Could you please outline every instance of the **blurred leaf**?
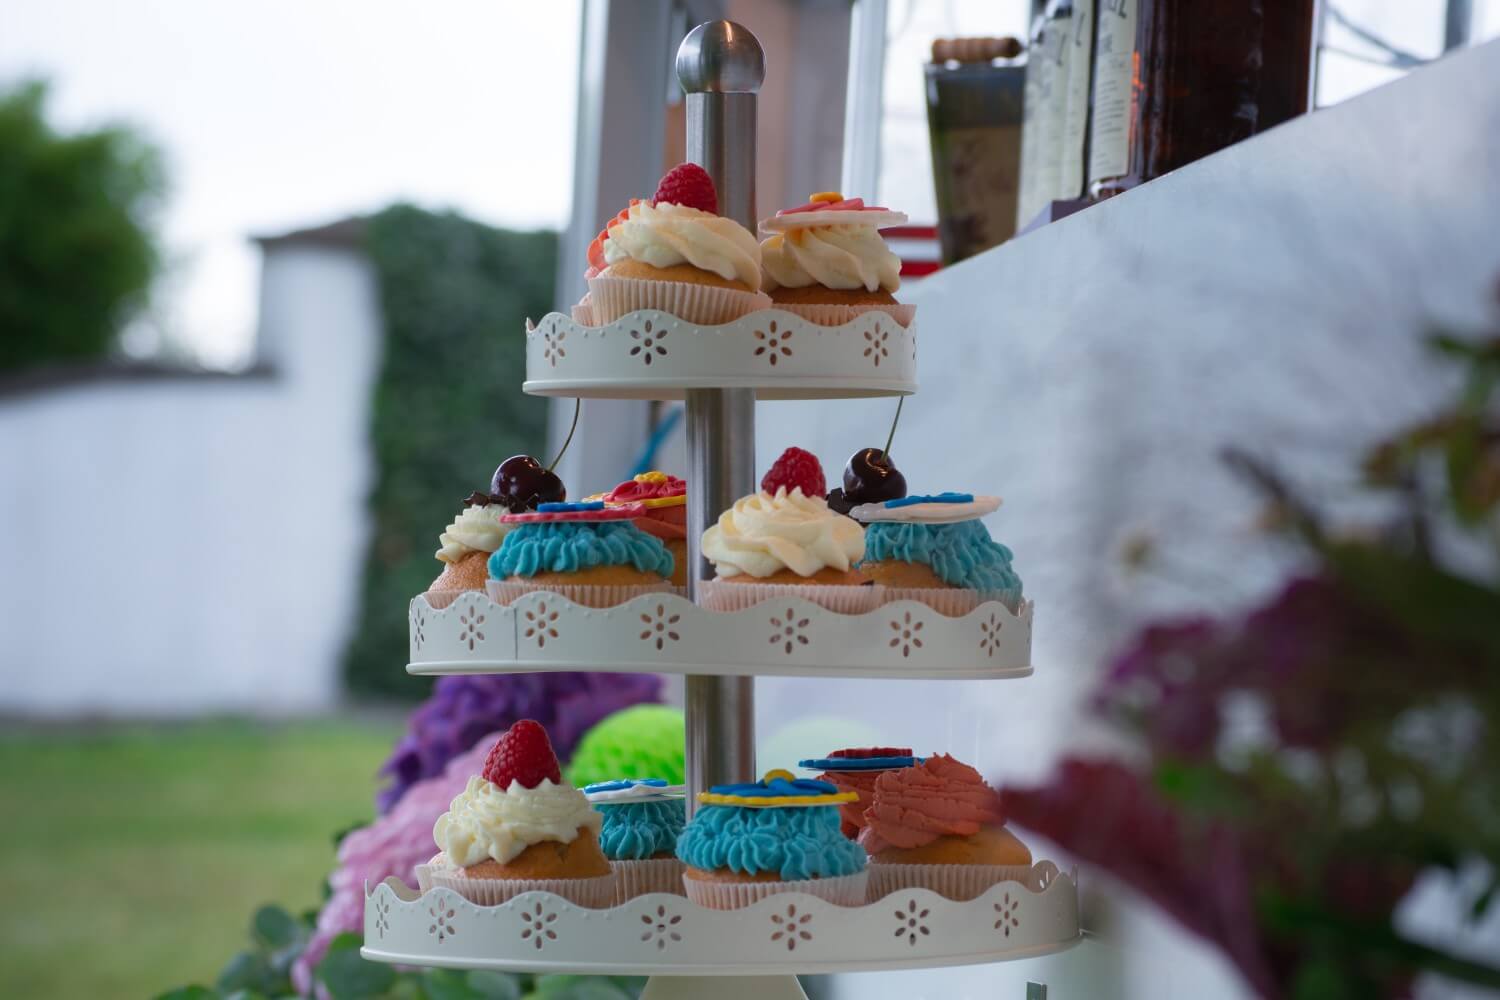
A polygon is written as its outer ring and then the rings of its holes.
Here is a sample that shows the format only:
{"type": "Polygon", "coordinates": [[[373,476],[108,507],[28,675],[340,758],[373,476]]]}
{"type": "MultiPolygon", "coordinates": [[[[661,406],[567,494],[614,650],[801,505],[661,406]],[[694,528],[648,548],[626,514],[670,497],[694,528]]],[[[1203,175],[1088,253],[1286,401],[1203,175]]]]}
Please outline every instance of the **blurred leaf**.
{"type": "Polygon", "coordinates": [[[153,1000],[220,1000],[220,992],[195,984],[173,989],[157,995],[153,1000]]]}
{"type": "Polygon", "coordinates": [[[265,957],[255,952],[243,951],[234,956],[219,975],[216,985],[220,992],[227,993],[238,990],[269,991],[274,985],[275,976],[265,957]]]}
{"type": "Polygon", "coordinates": [[[273,950],[284,949],[296,943],[301,935],[301,929],[295,919],[282,907],[274,905],[265,905],[258,909],[252,919],[252,932],[257,941],[267,948],[273,950]]]}
{"type": "Polygon", "coordinates": [[[488,1000],[519,1000],[522,994],[522,986],[518,977],[501,972],[486,970],[475,970],[466,974],[469,987],[488,1000]]]}
{"type": "Polygon", "coordinates": [[[315,978],[324,985],[336,1000],[351,1000],[383,994],[394,984],[397,975],[390,966],[365,960],[360,955],[361,936],[352,932],[336,936],[330,944],[328,951],[315,970],[315,978]]]}
{"type": "Polygon", "coordinates": [[[600,977],[569,975],[548,975],[539,978],[532,993],[528,994],[525,1000],[632,1000],[633,994],[612,980],[600,977]]]}

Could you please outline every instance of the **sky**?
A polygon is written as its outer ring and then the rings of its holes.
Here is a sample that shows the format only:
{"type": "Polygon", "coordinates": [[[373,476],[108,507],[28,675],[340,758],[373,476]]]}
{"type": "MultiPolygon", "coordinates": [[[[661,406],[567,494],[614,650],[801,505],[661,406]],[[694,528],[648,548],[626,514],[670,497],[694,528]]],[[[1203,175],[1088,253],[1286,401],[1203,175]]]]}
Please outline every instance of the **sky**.
{"type": "MultiPolygon", "coordinates": [[[[248,237],[316,225],[406,199],[433,208],[451,207],[494,225],[558,228],[566,223],[570,201],[580,2],[532,3],[437,0],[419,5],[370,0],[259,0],[254,5],[182,0],[5,0],[0,23],[0,86],[34,75],[52,80],[52,120],[65,129],[118,121],[133,123],[163,148],[172,188],[162,221],[170,261],[152,319],[172,338],[192,345],[210,365],[242,364],[253,341],[258,254],[248,237]]],[[[131,334],[136,349],[155,347],[149,326],[131,334]]]]}

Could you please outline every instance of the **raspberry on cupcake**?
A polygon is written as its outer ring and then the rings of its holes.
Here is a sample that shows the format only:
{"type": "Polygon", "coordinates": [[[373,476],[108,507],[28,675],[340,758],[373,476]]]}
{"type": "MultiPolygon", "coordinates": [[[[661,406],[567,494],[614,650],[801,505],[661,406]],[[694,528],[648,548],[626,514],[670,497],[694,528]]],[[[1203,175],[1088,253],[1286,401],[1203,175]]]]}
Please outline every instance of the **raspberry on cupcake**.
{"type": "Polygon", "coordinates": [[[769,234],[761,245],[762,267],[772,304],[821,325],[840,325],[869,310],[885,311],[903,326],[909,325],[915,308],[897,303],[893,293],[900,287],[901,262],[881,238],[880,229],[900,225],[907,221],[905,214],[865,204],[861,198],[845,199],[835,191],[813,194],[806,204],[782,211],[760,224],[761,233],[769,234]]]}
{"type": "Polygon", "coordinates": [[[610,860],[616,879],[616,903],[652,892],[683,895],[682,875],[683,867],[675,853],[676,842],[685,825],[684,786],[671,786],[662,778],[613,780],[584,786],[584,794],[604,818],[600,840],[605,856],[610,860]]]}
{"type": "Polygon", "coordinates": [[[551,891],[582,905],[607,906],[614,892],[611,870],[597,840],[603,821],[582,793],[562,779],[559,764],[544,728],[533,720],[521,720],[500,736],[491,750],[480,775],[471,776],[466,787],[434,825],[433,836],[440,852],[429,865],[426,875],[432,885],[448,887],[478,904],[493,905],[527,891],[551,891]]]}
{"type": "Polygon", "coordinates": [[[762,291],[760,247],[753,234],[736,222],[718,215],[717,196],[710,176],[698,165],[684,162],[665,174],[651,200],[635,200],[609,223],[589,247],[589,297],[593,323],[603,325],[637,309],[659,309],[692,323],[721,324],[769,305],[770,300],[762,291]]]}
{"type": "Polygon", "coordinates": [[[489,593],[496,600],[507,604],[528,591],[544,590],[558,593],[575,603],[593,607],[611,607],[639,595],[669,589],[675,560],[660,540],[634,526],[642,511],[639,507],[607,508],[601,500],[579,503],[541,504],[535,512],[503,515],[502,522],[513,527],[498,550],[489,558],[489,593]]]}

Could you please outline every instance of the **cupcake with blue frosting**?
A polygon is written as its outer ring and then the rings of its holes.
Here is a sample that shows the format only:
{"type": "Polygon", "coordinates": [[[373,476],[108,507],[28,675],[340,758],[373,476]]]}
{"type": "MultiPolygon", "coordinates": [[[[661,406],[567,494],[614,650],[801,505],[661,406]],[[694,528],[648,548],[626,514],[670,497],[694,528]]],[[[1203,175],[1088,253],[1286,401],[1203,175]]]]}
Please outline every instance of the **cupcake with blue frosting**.
{"type": "Polygon", "coordinates": [[[676,855],[686,866],[683,881],[689,900],[713,909],[735,909],[780,892],[805,892],[844,906],[861,906],[865,901],[868,877],[865,851],[840,832],[839,806],[857,798],[825,782],[796,778],[787,771],[775,770],[758,782],[717,786],[698,795],[700,806],[677,841],[676,855]]]}
{"type": "Polygon", "coordinates": [[[992,538],[981,518],[999,508],[1000,498],[952,492],[933,495],[915,495],[852,507],[848,515],[866,525],[864,558],[859,570],[883,588],[885,600],[906,599],[921,601],[946,614],[963,615],[985,600],[999,600],[1018,612],[1022,599],[1022,582],[1012,566],[1012,551],[992,538]]]}
{"type": "Polygon", "coordinates": [[[682,875],[683,866],[675,854],[677,840],[685,826],[684,786],[670,786],[663,778],[610,780],[585,786],[584,793],[593,806],[603,817],[600,845],[616,876],[616,904],[653,892],[683,895],[682,875]]]}
{"type": "Polygon", "coordinates": [[[633,522],[641,516],[641,510],[625,506],[607,507],[601,500],[578,503],[541,503],[536,510],[503,515],[500,522],[510,528],[499,548],[489,557],[487,589],[492,599],[505,604],[530,591],[555,592],[582,606],[612,607],[641,594],[669,591],[675,559],[659,539],[639,529],[633,522]]]}

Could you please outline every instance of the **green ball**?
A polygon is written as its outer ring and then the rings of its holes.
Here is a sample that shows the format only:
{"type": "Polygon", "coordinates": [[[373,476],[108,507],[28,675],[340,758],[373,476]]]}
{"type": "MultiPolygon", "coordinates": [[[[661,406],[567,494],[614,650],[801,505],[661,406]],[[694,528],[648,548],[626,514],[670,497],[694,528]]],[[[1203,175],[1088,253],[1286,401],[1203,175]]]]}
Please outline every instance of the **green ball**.
{"type": "Polygon", "coordinates": [[[674,785],[685,782],[685,724],[682,710],[660,705],[637,705],[612,714],[587,731],[579,742],[564,776],[575,786],[626,778],[661,778],[674,785]]]}

